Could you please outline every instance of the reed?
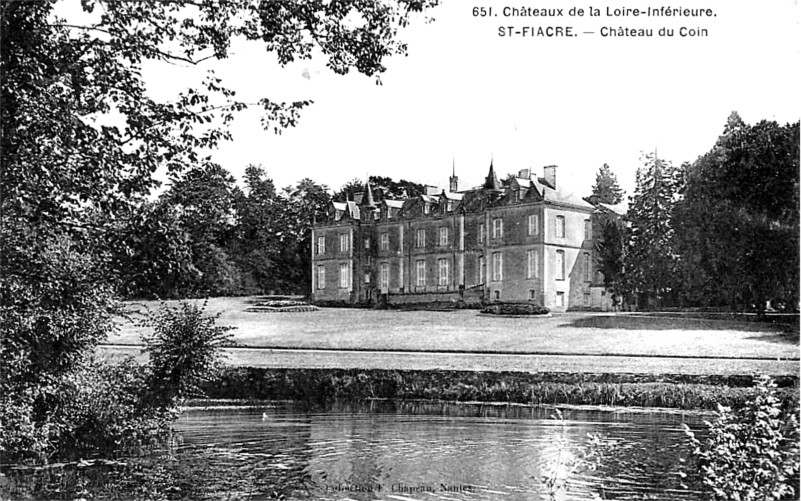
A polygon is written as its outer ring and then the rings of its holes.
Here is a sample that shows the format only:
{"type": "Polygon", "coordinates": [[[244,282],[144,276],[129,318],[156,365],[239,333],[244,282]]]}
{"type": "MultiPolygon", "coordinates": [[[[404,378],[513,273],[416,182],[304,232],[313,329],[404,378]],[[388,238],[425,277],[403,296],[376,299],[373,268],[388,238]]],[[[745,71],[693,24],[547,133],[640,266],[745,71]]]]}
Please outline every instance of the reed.
{"type": "MultiPolygon", "coordinates": [[[[540,373],[536,374],[481,372],[314,369],[274,369],[232,368],[205,388],[207,398],[224,399],[271,399],[294,400],[323,404],[331,402],[355,402],[369,399],[434,400],[461,402],[502,402],[539,405],[587,405],[653,407],[684,409],[716,409],[718,404],[735,407],[743,405],[753,392],[753,378],[749,376],[731,377],[702,377],[659,375],[540,373]]],[[[799,388],[797,377],[778,377],[778,395],[789,404],[798,400],[799,388]]]]}

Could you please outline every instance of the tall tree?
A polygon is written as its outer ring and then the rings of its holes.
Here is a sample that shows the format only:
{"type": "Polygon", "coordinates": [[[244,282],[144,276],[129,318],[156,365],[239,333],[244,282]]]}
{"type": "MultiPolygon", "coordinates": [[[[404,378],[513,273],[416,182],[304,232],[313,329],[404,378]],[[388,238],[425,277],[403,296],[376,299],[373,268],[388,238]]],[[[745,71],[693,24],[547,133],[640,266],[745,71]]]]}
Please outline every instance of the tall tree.
{"type": "Polygon", "coordinates": [[[596,241],[595,247],[596,253],[596,259],[604,278],[604,286],[611,293],[613,305],[617,307],[630,291],[627,286],[626,265],[627,260],[626,256],[629,231],[624,220],[616,216],[611,217],[599,217],[600,234],[596,241]]]}
{"type": "MultiPolygon", "coordinates": [[[[160,167],[175,172],[205,164],[201,153],[229,137],[228,125],[235,111],[245,108],[214,74],[169,102],[156,100],[148,93],[142,70],[144,61],[190,64],[227,57],[233,37],[259,41],[284,64],[318,54],[340,75],[352,70],[377,78],[385,71],[384,58],[407,50],[396,34],[414,14],[434,5],[436,0],[397,0],[393,2],[266,1],[222,0],[213,2],[145,0],[134,2],[82,0],[80,21],[58,18],[53,2],[0,2],[0,131],[0,255],[3,279],[0,283],[0,359],[5,375],[0,381],[1,447],[27,448],[4,431],[25,428],[39,445],[58,440],[58,431],[65,427],[58,413],[65,375],[80,369],[112,326],[115,284],[113,236],[118,229],[120,214],[130,214],[157,184],[152,175],[160,167]]],[[[270,128],[293,126],[307,101],[283,103],[264,98],[258,101],[270,128]]]]}
{"type": "Polygon", "coordinates": [[[592,188],[592,193],[586,200],[594,205],[601,203],[615,205],[623,201],[624,192],[619,185],[616,176],[605,162],[599,169],[596,175],[596,179],[595,184],[592,188]]]}
{"type": "Polygon", "coordinates": [[[752,126],[745,124],[735,111],[730,116],[722,134],[710,151],[688,167],[686,187],[683,198],[676,208],[675,221],[677,248],[681,256],[682,276],[687,283],[688,299],[696,304],[719,306],[726,305],[738,310],[754,307],[762,314],[769,299],[774,299],[798,307],[799,217],[799,122],[782,126],[774,122],[762,121],[752,126]]]}
{"type": "Polygon", "coordinates": [[[635,191],[627,214],[631,225],[631,231],[626,264],[628,287],[639,296],[641,304],[648,307],[658,307],[664,305],[666,300],[673,300],[676,292],[675,270],[676,254],[673,248],[673,229],[671,219],[680,186],[681,172],[669,162],[661,159],[654,152],[642,156],[642,164],[637,170],[635,191]]]}

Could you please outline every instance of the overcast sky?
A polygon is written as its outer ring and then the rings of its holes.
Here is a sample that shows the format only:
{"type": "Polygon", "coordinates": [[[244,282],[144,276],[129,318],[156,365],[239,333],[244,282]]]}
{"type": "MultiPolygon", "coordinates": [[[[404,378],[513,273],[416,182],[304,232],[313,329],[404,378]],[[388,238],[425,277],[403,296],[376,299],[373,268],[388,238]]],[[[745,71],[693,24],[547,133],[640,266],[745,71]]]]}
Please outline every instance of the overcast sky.
{"type": "MultiPolygon", "coordinates": [[[[242,114],[233,125],[234,141],[216,151],[213,158],[240,178],[247,163],[262,164],[279,187],[307,177],[336,189],[353,178],[380,175],[445,186],[454,161],[462,188],[480,184],[492,158],[499,175],[530,167],[540,174],[543,165],[558,164],[558,182],[582,195],[588,195],[597,170],[604,162],[609,164],[630,195],[641,152],[658,148],[659,156],[677,164],[693,160],[710,149],[734,109],[750,124],[766,118],[784,123],[799,120],[799,67],[799,12],[796,0],[745,1],[739,0],[694,0],[687,6],[712,8],[718,16],[711,19],[683,18],[594,18],[503,18],[503,2],[487,0],[499,17],[473,18],[472,3],[448,0],[432,12],[434,23],[417,22],[400,34],[409,45],[409,56],[389,59],[381,87],[364,75],[337,76],[325,69],[324,60],[299,61],[282,69],[257,43],[235,43],[231,59],[216,64],[217,73],[246,100],[266,96],[276,100],[312,99],[315,103],[301,114],[301,124],[278,135],[262,130],[257,109],[242,114]],[[498,26],[574,26],[575,38],[543,38],[499,37],[498,26]],[[597,32],[603,27],[675,28],[673,38],[603,38],[597,32]],[[708,37],[682,38],[677,34],[680,26],[708,29],[708,37]]],[[[146,75],[155,94],[169,97],[197,76],[195,72],[174,68],[147,67],[146,75]]],[[[509,2],[510,6],[554,7],[623,6],[681,6],[656,0],[631,2],[544,0],[509,2]]]]}

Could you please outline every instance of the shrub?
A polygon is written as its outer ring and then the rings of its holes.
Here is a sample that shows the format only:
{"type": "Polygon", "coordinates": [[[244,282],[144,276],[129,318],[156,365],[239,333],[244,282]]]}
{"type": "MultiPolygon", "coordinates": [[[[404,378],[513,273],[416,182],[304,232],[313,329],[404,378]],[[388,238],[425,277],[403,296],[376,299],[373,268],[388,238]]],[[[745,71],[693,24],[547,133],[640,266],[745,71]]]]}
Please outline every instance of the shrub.
{"type": "Polygon", "coordinates": [[[710,436],[703,442],[697,439],[692,431],[684,424],[685,430],[696,457],[704,485],[710,490],[714,499],[747,501],[754,500],[777,500],[795,495],[794,484],[798,484],[799,462],[799,425],[797,400],[788,408],[783,408],[782,401],[777,397],[775,384],[769,377],[763,376],[758,379],[753,395],[742,408],[735,410],[720,405],[714,422],[706,422],[710,436]]]}
{"type": "Polygon", "coordinates": [[[206,301],[199,306],[195,303],[182,302],[178,308],[172,308],[162,304],[156,313],[145,319],[142,325],[153,328],[152,334],[143,336],[147,352],[150,358],[148,363],[149,375],[147,385],[149,392],[149,404],[159,406],[171,406],[186,398],[201,395],[200,386],[217,376],[222,366],[222,356],[220,347],[234,343],[230,332],[234,327],[220,326],[216,325],[216,320],[220,316],[204,316],[206,301]]]}
{"type": "Polygon", "coordinates": [[[547,307],[529,303],[494,303],[486,306],[481,310],[482,313],[500,315],[542,315],[550,313],[547,307]]]}

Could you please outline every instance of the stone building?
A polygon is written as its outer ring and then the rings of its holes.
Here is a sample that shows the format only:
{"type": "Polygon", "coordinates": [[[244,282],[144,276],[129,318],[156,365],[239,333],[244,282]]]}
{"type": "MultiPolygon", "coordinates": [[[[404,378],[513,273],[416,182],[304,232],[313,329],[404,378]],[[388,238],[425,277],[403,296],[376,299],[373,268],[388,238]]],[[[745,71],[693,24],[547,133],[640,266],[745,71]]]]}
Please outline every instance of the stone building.
{"type": "Polygon", "coordinates": [[[495,301],[534,302],[557,312],[572,309],[606,309],[605,298],[598,291],[598,276],[593,271],[593,206],[579,197],[563,192],[557,182],[557,166],[545,166],[541,178],[526,169],[500,183],[492,163],[485,181],[481,187],[460,191],[455,173],[450,178],[449,189],[438,191],[428,188],[426,194],[402,200],[376,200],[371,187],[351,201],[330,203],[326,221],[315,221],[312,236],[312,300],[322,304],[432,304],[483,303],[495,301]]]}

